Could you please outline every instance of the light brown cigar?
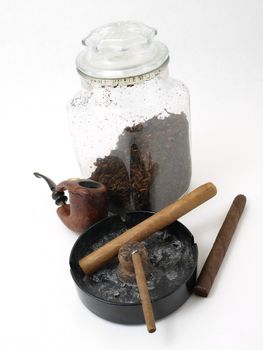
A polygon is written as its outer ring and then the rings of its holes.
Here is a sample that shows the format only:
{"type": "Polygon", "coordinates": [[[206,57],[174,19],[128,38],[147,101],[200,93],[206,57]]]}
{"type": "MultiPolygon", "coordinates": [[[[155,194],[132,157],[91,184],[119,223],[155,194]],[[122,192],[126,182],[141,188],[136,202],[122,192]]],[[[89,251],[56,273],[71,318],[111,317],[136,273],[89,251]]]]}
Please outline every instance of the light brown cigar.
{"type": "Polygon", "coordinates": [[[187,194],[177,201],[171,204],[150,217],[104,245],[88,255],[79,260],[79,264],[81,268],[86,274],[90,274],[97,270],[118,254],[119,248],[124,244],[132,240],[137,241],[142,241],[155,232],[162,229],[211,198],[216,195],[217,191],[215,186],[211,183],[206,183],[187,194]]]}
{"type": "Polygon", "coordinates": [[[145,322],[147,326],[148,332],[151,333],[155,332],[156,328],[155,324],[155,320],[154,316],[150,297],[148,289],[145,275],[140,254],[137,250],[132,253],[132,261],[133,261],[136,280],[139,291],[145,322]]]}
{"type": "Polygon", "coordinates": [[[229,210],[221,228],[218,234],[211,250],[195,285],[194,290],[195,294],[203,297],[207,297],[211,289],[216,276],[219,269],[222,263],[236,228],[245,206],[246,202],[246,197],[243,195],[238,195],[234,200],[229,210]]]}

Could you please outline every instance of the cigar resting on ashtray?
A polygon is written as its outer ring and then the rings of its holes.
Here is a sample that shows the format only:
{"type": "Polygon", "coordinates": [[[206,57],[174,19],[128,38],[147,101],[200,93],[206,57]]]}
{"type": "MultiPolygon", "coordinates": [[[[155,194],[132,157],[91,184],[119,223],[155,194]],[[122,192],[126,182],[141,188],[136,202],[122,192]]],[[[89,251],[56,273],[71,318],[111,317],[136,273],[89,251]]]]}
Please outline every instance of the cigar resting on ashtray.
{"type": "Polygon", "coordinates": [[[199,296],[207,297],[212,287],[214,281],[216,277],[218,271],[222,263],[236,228],[244,209],[246,202],[246,197],[241,194],[236,196],[226,216],[226,217],[213,245],[195,285],[194,289],[194,293],[199,296]]]}
{"type": "Polygon", "coordinates": [[[115,256],[117,255],[119,250],[122,245],[132,240],[135,241],[141,241],[145,239],[155,232],[161,230],[181,217],[216,195],[217,191],[216,187],[211,183],[206,183],[187,194],[175,202],[171,204],[137,225],[133,227],[101,247],[79,260],[79,264],[84,273],[89,275],[91,274],[103,266],[115,256]]]}
{"type": "Polygon", "coordinates": [[[141,304],[145,322],[149,333],[152,333],[156,331],[155,320],[150,294],[147,284],[147,276],[149,277],[151,271],[153,267],[151,264],[149,257],[148,252],[143,242],[130,241],[124,245],[119,249],[118,257],[119,261],[118,274],[120,279],[125,283],[132,283],[136,282],[140,297],[141,304]]]}
{"type": "Polygon", "coordinates": [[[149,333],[152,333],[156,331],[155,320],[152,306],[149,291],[147,285],[146,279],[140,254],[137,250],[132,253],[132,259],[134,266],[135,273],[137,285],[139,290],[140,298],[142,305],[145,322],[149,333]]]}

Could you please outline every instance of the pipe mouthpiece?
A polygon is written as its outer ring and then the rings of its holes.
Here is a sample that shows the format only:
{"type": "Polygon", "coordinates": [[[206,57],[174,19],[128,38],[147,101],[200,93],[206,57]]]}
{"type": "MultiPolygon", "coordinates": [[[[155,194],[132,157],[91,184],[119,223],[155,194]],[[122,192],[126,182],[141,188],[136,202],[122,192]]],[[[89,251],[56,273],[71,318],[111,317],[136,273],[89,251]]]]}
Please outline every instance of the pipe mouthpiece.
{"type": "Polygon", "coordinates": [[[32,173],[38,178],[42,178],[45,180],[49,187],[52,192],[52,199],[54,199],[56,204],[57,205],[61,205],[66,203],[68,199],[65,195],[64,191],[56,191],[56,186],[55,182],[46,176],[37,172],[32,173]]]}

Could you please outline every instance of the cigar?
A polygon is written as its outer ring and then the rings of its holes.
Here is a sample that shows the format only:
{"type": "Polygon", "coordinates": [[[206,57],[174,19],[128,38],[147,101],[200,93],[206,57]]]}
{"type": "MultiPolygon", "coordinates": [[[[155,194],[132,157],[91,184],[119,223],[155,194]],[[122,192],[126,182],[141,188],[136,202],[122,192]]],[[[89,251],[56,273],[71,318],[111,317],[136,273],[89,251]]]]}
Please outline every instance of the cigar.
{"type": "Polygon", "coordinates": [[[95,271],[103,266],[115,256],[117,255],[121,246],[130,241],[141,241],[145,239],[155,232],[160,230],[172,223],[187,213],[211,198],[216,195],[217,191],[215,186],[211,183],[206,183],[187,194],[177,201],[171,204],[163,209],[137,225],[133,227],[88,255],[79,260],[79,264],[84,273],[91,274],[95,271]]]}
{"type": "Polygon", "coordinates": [[[155,320],[153,310],[149,293],[148,289],[145,275],[140,254],[136,249],[132,254],[132,259],[134,267],[135,275],[137,284],[139,291],[144,317],[148,332],[151,333],[155,332],[156,328],[155,324],[155,320]]]}
{"type": "Polygon", "coordinates": [[[246,202],[246,197],[241,194],[236,196],[228,212],[221,228],[218,234],[211,250],[208,256],[200,274],[197,280],[196,284],[194,288],[194,293],[199,296],[203,297],[207,297],[212,287],[214,281],[216,277],[218,271],[222,263],[236,228],[244,209],[246,202]]]}

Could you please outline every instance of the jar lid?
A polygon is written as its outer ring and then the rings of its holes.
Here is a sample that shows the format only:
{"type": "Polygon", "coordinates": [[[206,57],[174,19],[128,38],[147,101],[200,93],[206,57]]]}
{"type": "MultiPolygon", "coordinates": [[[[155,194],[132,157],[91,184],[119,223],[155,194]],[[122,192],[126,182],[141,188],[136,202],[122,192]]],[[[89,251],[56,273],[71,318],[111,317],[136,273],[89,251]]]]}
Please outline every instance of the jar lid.
{"type": "Polygon", "coordinates": [[[140,75],[154,70],[160,67],[168,58],[168,48],[162,42],[152,40],[157,33],[157,30],[141,23],[129,21],[123,21],[108,24],[97,28],[90,33],[81,43],[87,47],[77,56],[76,63],[77,69],[81,75],[97,78],[109,79],[130,77],[140,75]]]}

